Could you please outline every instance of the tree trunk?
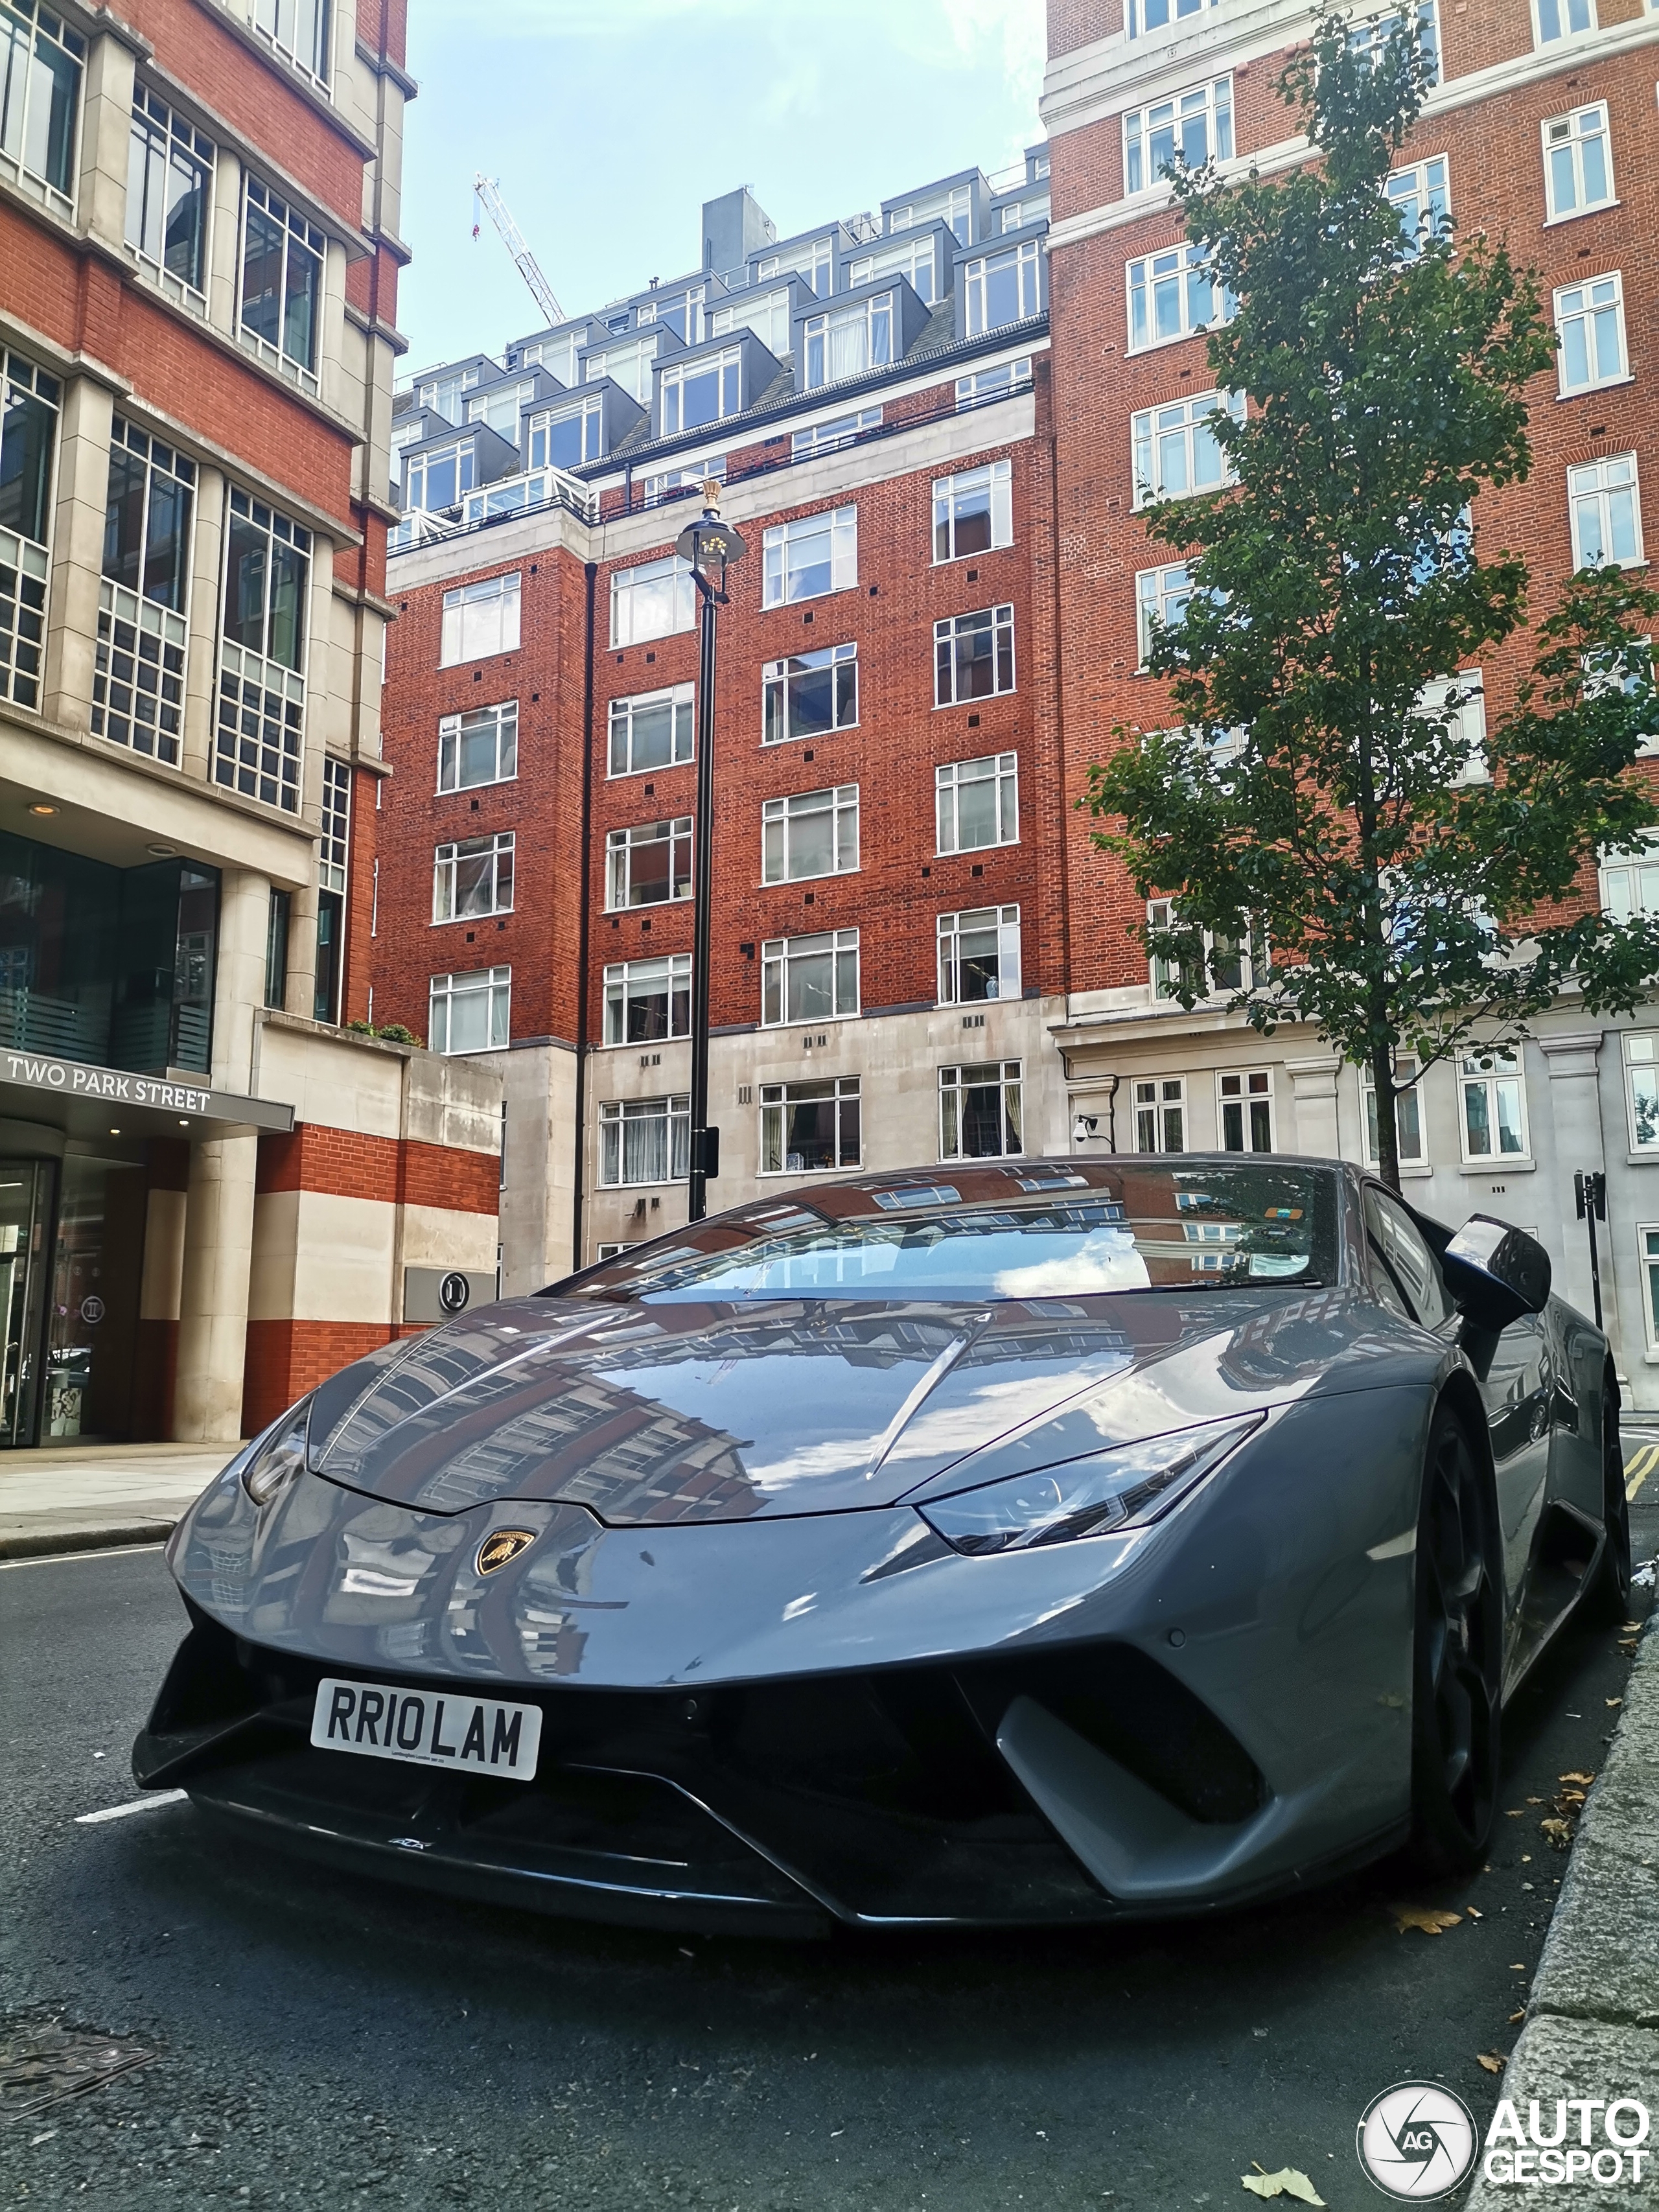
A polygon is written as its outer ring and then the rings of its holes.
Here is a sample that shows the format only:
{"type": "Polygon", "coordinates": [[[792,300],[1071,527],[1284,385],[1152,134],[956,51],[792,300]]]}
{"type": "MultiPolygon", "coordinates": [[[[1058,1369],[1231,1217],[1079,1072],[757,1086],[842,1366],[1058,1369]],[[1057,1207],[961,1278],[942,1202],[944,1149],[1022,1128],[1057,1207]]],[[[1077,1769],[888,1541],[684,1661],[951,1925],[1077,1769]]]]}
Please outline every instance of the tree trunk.
{"type": "Polygon", "coordinates": [[[1371,1067],[1377,1122],[1377,1155],[1380,1178],[1396,1193],[1401,1188],[1395,1086],[1394,1082],[1392,1047],[1386,1042],[1373,1046],[1371,1067]]]}

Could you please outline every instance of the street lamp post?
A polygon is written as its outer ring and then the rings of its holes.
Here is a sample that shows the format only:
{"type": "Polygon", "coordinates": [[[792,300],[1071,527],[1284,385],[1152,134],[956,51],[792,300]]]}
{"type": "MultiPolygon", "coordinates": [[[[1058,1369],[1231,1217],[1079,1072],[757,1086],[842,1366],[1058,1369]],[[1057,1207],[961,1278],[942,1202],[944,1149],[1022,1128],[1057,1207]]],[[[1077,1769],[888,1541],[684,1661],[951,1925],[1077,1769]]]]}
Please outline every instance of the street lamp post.
{"type": "Polygon", "coordinates": [[[703,485],[703,515],[679,534],[676,550],[688,563],[702,604],[698,696],[696,814],[694,849],[694,944],[691,985],[691,1068],[690,1094],[690,1165],[688,1218],[694,1223],[706,1215],[706,1184],[719,1174],[719,1130],[708,1126],[709,990],[714,813],[714,722],[718,607],[727,603],[726,568],[747,551],[743,538],[720,519],[720,485],[712,478],[703,485]]]}

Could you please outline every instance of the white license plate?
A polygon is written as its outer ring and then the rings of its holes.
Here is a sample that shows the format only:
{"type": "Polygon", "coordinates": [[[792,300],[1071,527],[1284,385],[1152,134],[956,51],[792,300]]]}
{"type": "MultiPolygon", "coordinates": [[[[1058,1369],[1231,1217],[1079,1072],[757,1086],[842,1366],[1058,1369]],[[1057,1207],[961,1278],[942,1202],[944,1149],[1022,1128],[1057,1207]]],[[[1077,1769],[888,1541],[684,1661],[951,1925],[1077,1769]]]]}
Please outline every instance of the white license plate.
{"type": "Polygon", "coordinates": [[[480,1699],[461,1693],[404,1690],[368,1683],[325,1679],[318,1685],[310,1740],[313,1747],[523,1781],[532,1780],[536,1770],[542,1714],[536,1705],[480,1699]]]}

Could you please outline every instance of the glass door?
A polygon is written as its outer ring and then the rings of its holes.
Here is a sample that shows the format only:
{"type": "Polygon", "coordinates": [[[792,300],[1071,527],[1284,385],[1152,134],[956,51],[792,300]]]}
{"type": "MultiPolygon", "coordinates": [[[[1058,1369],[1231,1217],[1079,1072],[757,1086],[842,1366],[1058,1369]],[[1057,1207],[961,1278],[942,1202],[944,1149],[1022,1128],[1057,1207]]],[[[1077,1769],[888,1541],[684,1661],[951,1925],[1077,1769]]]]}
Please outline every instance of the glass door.
{"type": "Polygon", "coordinates": [[[0,1449],[31,1446],[35,1441],[41,1363],[42,1311],[46,1285],[45,1242],[52,1210],[53,1167],[50,1162],[0,1160],[0,1449]]]}

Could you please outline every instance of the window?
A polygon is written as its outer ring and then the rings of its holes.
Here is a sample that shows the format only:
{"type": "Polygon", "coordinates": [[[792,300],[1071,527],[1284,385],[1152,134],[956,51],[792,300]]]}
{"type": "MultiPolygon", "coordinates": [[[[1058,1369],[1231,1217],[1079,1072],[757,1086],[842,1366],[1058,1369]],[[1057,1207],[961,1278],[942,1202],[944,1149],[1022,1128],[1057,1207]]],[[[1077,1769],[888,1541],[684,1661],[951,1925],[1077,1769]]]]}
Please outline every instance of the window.
{"type": "Polygon", "coordinates": [[[318,904],[312,1014],[315,1020],[332,1024],[339,1022],[344,971],[345,897],[349,855],[351,772],[349,763],[330,756],[323,763],[321,834],[318,854],[318,904]]]}
{"type": "Polygon", "coordinates": [[[613,572],[611,580],[611,641],[612,647],[627,647],[692,629],[696,620],[695,590],[689,565],[674,554],[657,560],[613,572]]]}
{"type": "Polygon", "coordinates": [[[940,854],[977,850],[1018,842],[1017,754],[1008,752],[975,760],[939,765],[936,769],[936,801],[938,850],[940,854]]]}
{"type": "MultiPolygon", "coordinates": [[[[1265,946],[1254,937],[1231,936],[1206,929],[1201,933],[1203,973],[1194,980],[1197,998],[1227,996],[1254,988],[1268,969],[1265,946]]],[[[1150,963],[1154,1001],[1176,1000],[1181,975],[1176,963],[1166,957],[1154,956],[1150,963]]],[[[1147,903],[1147,927],[1152,932],[1171,929],[1177,922],[1174,901],[1157,898],[1147,903]]]]}
{"type": "Polygon", "coordinates": [[[1218,0],[1128,0],[1127,16],[1129,37],[1143,36],[1184,20],[1200,15],[1206,4],[1212,6],[1218,4],[1218,0]]]}
{"type": "Polygon", "coordinates": [[[331,21],[330,0],[231,0],[231,3],[286,59],[325,86],[328,83],[331,21]]]}
{"type": "Polygon", "coordinates": [[[946,1066],[940,1070],[940,1158],[946,1161],[1019,1155],[1023,1151],[1021,1060],[946,1066]]]}
{"type": "Polygon", "coordinates": [[[404,505],[406,510],[438,511],[458,507],[465,495],[474,488],[476,465],[475,444],[471,441],[411,456],[406,465],[404,505]]]}
{"type": "Polygon", "coordinates": [[[1455,1310],[1437,1262],[1417,1224],[1392,1195],[1373,1185],[1365,1188],[1363,1202],[1364,1220],[1371,1255],[1371,1276],[1387,1298],[1388,1288],[1397,1291],[1409,1315],[1425,1328],[1433,1328],[1451,1317],[1455,1310]],[[1378,1279],[1379,1274],[1386,1279],[1387,1290],[1378,1279]]]}
{"type": "Polygon", "coordinates": [[[803,277],[817,297],[828,297],[833,288],[833,240],[828,236],[799,246],[788,255],[773,254],[757,261],[754,281],[763,283],[776,278],[781,273],[793,272],[803,277]]]}
{"type": "Polygon", "coordinates": [[[1575,566],[1582,568],[1608,561],[1622,565],[1638,565],[1644,560],[1636,455],[1626,453],[1568,469],[1568,486],[1575,566]]]}
{"type": "Polygon", "coordinates": [[[709,315],[708,329],[711,337],[728,336],[747,327],[777,359],[787,355],[790,349],[790,294],[786,288],[714,308],[709,315]]]}
{"type": "Polygon", "coordinates": [[[852,260],[846,271],[846,289],[854,289],[896,276],[907,279],[922,301],[932,307],[937,301],[935,239],[933,234],[852,260]]]}
{"type": "Polygon", "coordinates": [[[324,234],[259,179],[249,175],[245,185],[240,322],[244,335],[252,339],[259,355],[315,389],[325,246],[324,234]]]}
{"type": "Polygon", "coordinates": [[[585,361],[583,380],[587,383],[608,377],[642,406],[650,403],[653,365],[658,356],[658,341],[655,334],[589,354],[585,361]]]}
{"type": "Polygon", "coordinates": [[[690,897],[691,890],[693,817],[684,817],[610,831],[607,839],[607,908],[617,909],[667,902],[690,897]]]}
{"type": "Polygon", "coordinates": [[[207,231],[215,154],[214,143],[142,84],[135,91],[131,136],[125,235],[129,245],[200,306],[204,305],[207,231]]]}
{"type": "Polygon", "coordinates": [[[1272,1080],[1271,1072],[1261,1070],[1218,1074],[1218,1097],[1221,1149],[1236,1152],[1271,1152],[1273,1149],[1272,1080]]]}
{"type": "Polygon", "coordinates": [[[855,928],[767,941],[763,946],[762,1024],[767,1026],[834,1019],[857,1015],[860,1006],[859,966],[859,931],[855,928]]]}
{"type": "Polygon", "coordinates": [[[1135,507],[1154,501],[1214,489],[1231,480],[1214,432],[1214,418],[1224,410],[1241,422],[1245,416],[1243,398],[1212,392],[1132,416],[1131,427],[1135,507]]]}
{"type": "Polygon", "coordinates": [[[1143,1153],[1185,1152],[1185,1079],[1138,1079],[1134,1085],[1135,1148],[1143,1153]]]}
{"type": "Polygon", "coordinates": [[[1051,195],[1045,192],[1004,206],[1000,211],[999,234],[1006,235],[1040,221],[1048,222],[1051,216],[1051,195]]]}
{"type": "Polygon", "coordinates": [[[858,1077],[761,1085],[761,1174],[811,1172],[858,1167],[861,1162],[860,1085],[858,1077]]]}
{"type": "Polygon", "coordinates": [[[311,533],[281,514],[234,487],[229,496],[215,775],[219,784],[291,811],[298,811],[305,689],[306,605],[310,579],[311,533]]]}
{"type": "Polygon", "coordinates": [[[1012,544],[1011,462],[1003,459],[985,466],[933,482],[933,558],[936,565],[1012,544]]]}
{"type": "Polygon", "coordinates": [[[763,605],[769,607],[857,586],[857,507],[851,506],[823,512],[767,528],[763,534],[763,605]]]}
{"type": "Polygon", "coordinates": [[[697,285],[672,297],[662,294],[638,306],[635,314],[636,325],[642,327],[659,321],[689,347],[701,345],[708,334],[706,325],[707,285],[697,285]]]}
{"type": "Polygon", "coordinates": [[[765,800],[763,805],[763,881],[767,884],[808,879],[856,871],[859,866],[859,786],[854,784],[765,800]]]}
{"type": "Polygon", "coordinates": [[[1174,166],[1178,156],[1194,168],[1212,159],[1230,160],[1233,153],[1231,81],[1230,75],[1124,116],[1124,175],[1126,193],[1135,193],[1161,179],[1174,166]]]}
{"type": "Polygon", "coordinates": [[[501,966],[482,970],[434,975],[430,979],[428,1039],[431,1050],[446,1054],[501,1049],[508,1045],[510,1034],[510,967],[501,966]]]}
{"type": "Polygon", "coordinates": [[[1030,357],[1018,359],[958,378],[956,386],[956,404],[958,412],[1013,395],[1030,387],[1032,378],[1030,357]]]}
{"type": "Polygon", "coordinates": [[[1173,629],[1182,624],[1193,592],[1188,568],[1184,562],[1137,574],[1138,630],[1142,668],[1149,663],[1157,626],[1173,629]]]}
{"type": "Polygon", "coordinates": [[[1536,42],[1541,46],[1575,33],[1596,28],[1595,0],[1534,0],[1534,8],[1536,42]]]}
{"type": "Polygon", "coordinates": [[[850,642],[765,664],[763,685],[763,739],[766,744],[817,736],[856,725],[859,718],[857,646],[850,642]]]}
{"type": "Polygon", "coordinates": [[[855,442],[858,438],[881,426],[884,418],[881,406],[858,410],[792,434],[792,459],[798,459],[842,449],[855,442]]]}
{"type": "Polygon", "coordinates": [[[477,362],[421,382],[415,392],[416,406],[432,410],[459,427],[463,419],[465,394],[481,385],[483,371],[477,362]]]}
{"type": "Polygon", "coordinates": [[[1644,1227],[1638,1230],[1638,1246],[1646,1284],[1644,1310],[1649,1352],[1659,1351],[1659,1229],[1644,1227]]]}
{"type": "Polygon", "coordinates": [[[521,411],[536,397],[537,386],[533,378],[517,381],[504,381],[466,402],[467,422],[482,422],[515,446],[519,444],[521,411]]]}
{"type": "Polygon", "coordinates": [[[1449,779],[1454,787],[1490,781],[1490,771],[1486,755],[1486,719],[1482,671],[1474,668],[1427,685],[1418,701],[1418,713],[1437,720],[1449,743],[1460,750],[1462,765],[1449,779]]]}
{"type": "Polygon", "coordinates": [[[39,706],[48,565],[46,547],[59,396],[58,382],[15,353],[3,355],[3,379],[0,379],[0,696],[33,708],[39,706]]]}
{"type": "Polygon", "coordinates": [[[1013,617],[1012,605],[1002,605],[940,621],[934,624],[936,706],[944,707],[1012,691],[1015,687],[1013,617]]]}
{"type": "MultiPolygon", "coordinates": [[[[1394,1078],[1395,1085],[1395,1109],[1398,1155],[1401,1166],[1427,1164],[1427,1156],[1423,1133],[1419,1066],[1415,1059],[1401,1055],[1396,1061],[1394,1078]]],[[[1379,1120],[1376,1091],[1370,1070],[1361,1069],[1361,1089],[1364,1129],[1364,1155],[1367,1164],[1376,1165],[1379,1160],[1379,1120]]]]}
{"type": "Polygon", "coordinates": [[[1599,102],[1543,123],[1547,210],[1551,220],[1559,220],[1613,204],[1614,195],[1607,106],[1599,102]]]}
{"type": "Polygon", "coordinates": [[[664,372],[660,380],[661,407],[660,434],[665,437],[732,416],[740,411],[740,349],[732,347],[689,365],[675,365],[664,372]]]}
{"type": "Polygon", "coordinates": [[[806,318],[803,328],[805,368],[803,389],[811,390],[890,364],[894,359],[894,295],[888,291],[852,306],[806,318]]]}
{"type": "Polygon", "coordinates": [[[1442,155],[1391,172],[1384,183],[1384,196],[1398,215],[1403,238],[1416,250],[1425,237],[1434,235],[1449,218],[1447,158],[1442,155]]]}
{"type": "Polygon", "coordinates": [[[966,335],[970,338],[1029,319],[1040,312],[1038,242],[1031,240],[965,264],[963,270],[966,335]]]}
{"type": "Polygon", "coordinates": [[[471,788],[515,778],[518,726],[516,700],[446,717],[440,721],[437,790],[441,793],[471,788]]]}
{"type": "MultiPolygon", "coordinates": [[[[1357,55],[1374,60],[1379,57],[1402,20],[1411,12],[1409,7],[1398,7],[1353,27],[1349,33],[1349,46],[1357,55]]],[[[1438,77],[1437,24],[1433,0],[1417,0],[1415,13],[1419,46],[1431,65],[1431,82],[1438,77]]]]}
{"type": "Polygon", "coordinates": [[[642,479],[644,504],[648,508],[662,504],[663,501],[685,490],[697,491],[708,480],[724,483],[726,472],[726,458],[720,454],[675,464],[672,468],[646,474],[642,479]]]}
{"type": "Polygon", "coordinates": [[[946,221],[960,246],[970,245],[973,197],[970,185],[951,186],[904,205],[888,210],[887,226],[890,235],[934,220],[946,221]]]}
{"type": "Polygon", "coordinates": [[[512,911],[515,834],[506,832],[437,846],[434,854],[433,921],[435,925],[512,911]]]}
{"type": "Polygon", "coordinates": [[[1200,246],[1186,243],[1127,264],[1127,291],[1130,349],[1139,349],[1182,337],[1231,319],[1236,305],[1230,295],[1216,288],[1200,246]]]}
{"type": "Polygon", "coordinates": [[[691,962],[689,953],[608,965],[605,971],[605,1042],[606,1046],[660,1042],[690,1034],[691,962]]]}
{"type": "Polygon", "coordinates": [[[1553,292],[1554,318],[1559,341],[1560,392],[1565,396],[1624,380],[1627,374],[1620,274],[1613,273],[1553,292]]]}
{"type": "Polygon", "coordinates": [[[611,701],[609,710],[609,775],[612,777],[632,775],[679,764],[693,758],[693,686],[688,684],[661,690],[611,701]]]}
{"type": "Polygon", "coordinates": [[[1528,1149],[1522,1070],[1517,1049],[1493,1048],[1467,1052],[1460,1059],[1464,1156],[1470,1163],[1496,1158],[1524,1158],[1528,1149]]]}
{"type": "Polygon", "coordinates": [[[587,329],[586,324],[557,337],[534,340],[508,354],[507,367],[526,369],[539,366],[567,388],[578,382],[577,358],[586,340],[587,329]]]}
{"type": "Polygon", "coordinates": [[[1016,904],[941,915],[938,919],[938,988],[940,1005],[966,1004],[1021,996],[1020,909],[1016,904]]]}
{"type": "Polygon", "coordinates": [[[690,1106],[687,1096],[602,1103],[600,1108],[600,1185],[605,1188],[629,1187],[683,1180],[689,1175],[690,1106]]]}
{"type": "Polygon", "coordinates": [[[286,1005],[289,964],[289,939],[292,906],[291,894],[283,889],[272,888],[268,904],[264,993],[263,1004],[269,1008],[282,1010],[286,1005]]]}
{"type": "Polygon", "coordinates": [[[179,762],[186,636],[185,608],[192,549],[193,463],[117,416],[112,424],[91,718],[93,732],[174,766],[179,762]]]}
{"type": "Polygon", "coordinates": [[[0,172],[63,214],[72,213],[75,181],[76,124],[85,50],[85,40],[39,0],[8,0],[0,11],[0,172]]]}
{"type": "Polygon", "coordinates": [[[1659,914],[1659,845],[1645,845],[1633,852],[1603,856],[1600,871],[1601,895],[1603,909],[1615,920],[1623,922],[1638,915],[1659,914]]]}
{"type": "Polygon", "coordinates": [[[517,650],[520,641],[521,580],[520,572],[510,572],[455,588],[444,593],[441,619],[441,666],[448,666],[517,650]]]}
{"type": "Polygon", "coordinates": [[[1622,1048],[1629,1115],[1630,1141],[1632,1152],[1659,1153],[1659,1054],[1655,1052],[1659,1033],[1650,1030],[1624,1032],[1622,1048]]]}

